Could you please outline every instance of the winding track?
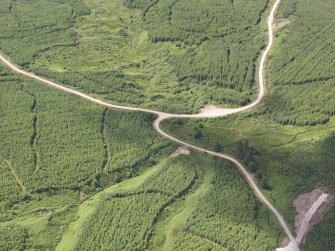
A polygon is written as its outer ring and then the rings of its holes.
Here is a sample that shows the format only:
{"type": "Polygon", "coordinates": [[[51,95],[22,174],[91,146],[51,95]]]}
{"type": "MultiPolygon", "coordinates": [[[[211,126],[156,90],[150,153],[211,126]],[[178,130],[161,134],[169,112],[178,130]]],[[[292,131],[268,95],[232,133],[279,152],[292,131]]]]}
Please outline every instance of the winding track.
{"type": "Polygon", "coordinates": [[[13,71],[27,77],[41,82],[52,87],[77,96],[93,103],[101,105],[110,108],[127,110],[132,111],[138,111],[155,114],[157,117],[153,124],[155,130],[162,136],[181,145],[183,145],[195,150],[223,159],[227,160],[236,165],[245,178],[248,183],[255,194],[275,215],[294,247],[294,251],[299,251],[298,245],[283,217],[280,214],[265,197],[257,186],[251,175],[247,172],[245,168],[238,160],[231,156],[226,154],[210,151],[190,144],[180,140],[164,132],[160,127],[160,122],[166,119],[173,118],[204,118],[223,117],[232,114],[248,110],[256,106],[261,102],[265,95],[265,73],[264,75],[266,60],[269,52],[273,44],[274,37],[272,24],[273,26],[274,15],[281,1],[282,0],[277,0],[272,7],[270,14],[267,21],[269,41],[265,50],[263,51],[259,67],[259,91],[257,99],[248,105],[237,108],[229,109],[224,109],[216,108],[209,110],[204,110],[197,114],[172,114],[143,108],[122,106],[108,103],[104,101],[90,96],[77,90],[72,89],[56,83],[34,74],[20,69],[4,57],[5,56],[0,55],[0,61],[13,71]]]}

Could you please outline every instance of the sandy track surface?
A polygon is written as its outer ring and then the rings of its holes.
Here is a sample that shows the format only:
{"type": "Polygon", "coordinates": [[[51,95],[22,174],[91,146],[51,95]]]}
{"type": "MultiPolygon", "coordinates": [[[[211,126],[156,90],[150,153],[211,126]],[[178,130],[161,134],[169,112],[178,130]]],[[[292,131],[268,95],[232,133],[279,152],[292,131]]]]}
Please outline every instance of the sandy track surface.
{"type": "Polygon", "coordinates": [[[206,118],[223,117],[232,114],[248,110],[256,106],[261,102],[265,95],[265,65],[268,54],[273,44],[274,37],[273,34],[273,27],[274,15],[281,1],[282,0],[276,0],[272,8],[267,21],[268,31],[268,36],[269,40],[266,48],[263,52],[261,57],[258,74],[259,78],[259,92],[256,100],[249,104],[238,108],[227,109],[219,108],[212,106],[208,106],[201,110],[201,112],[197,114],[174,114],[157,111],[150,109],[117,105],[95,98],[77,90],[59,84],[21,69],[9,61],[2,55],[0,55],[0,61],[9,68],[15,72],[27,77],[38,81],[49,86],[79,97],[91,102],[110,108],[132,111],[138,111],[150,113],[157,115],[157,118],[154,122],[154,129],[162,136],[181,145],[189,147],[191,149],[206,153],[213,156],[229,161],[235,165],[241,172],[257,197],[274,213],[294,248],[291,250],[298,251],[299,249],[297,243],[284,219],[281,215],[266,198],[258,187],[252,177],[238,160],[233,157],[226,154],[211,151],[189,144],[174,137],[164,132],[160,127],[160,122],[166,119],[173,118],[206,118]]]}
{"type": "MultiPolygon", "coordinates": [[[[309,193],[304,194],[300,195],[294,202],[294,207],[295,205],[297,211],[296,220],[296,225],[297,233],[296,242],[298,245],[303,244],[304,240],[306,236],[316,222],[317,223],[321,219],[323,215],[332,203],[334,198],[327,192],[322,189],[318,188],[309,193]]],[[[277,248],[276,251],[295,251],[295,243],[289,242],[286,247],[281,248],[277,248]]]]}

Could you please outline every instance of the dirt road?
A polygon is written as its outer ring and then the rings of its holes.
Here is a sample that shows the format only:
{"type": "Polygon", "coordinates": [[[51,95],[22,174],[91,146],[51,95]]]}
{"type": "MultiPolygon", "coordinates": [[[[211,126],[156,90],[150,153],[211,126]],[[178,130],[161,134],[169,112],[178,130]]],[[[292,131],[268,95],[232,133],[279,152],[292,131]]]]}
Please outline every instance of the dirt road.
{"type": "Polygon", "coordinates": [[[163,131],[160,127],[160,122],[166,119],[173,118],[204,118],[223,117],[232,114],[248,110],[256,106],[261,102],[265,95],[265,66],[268,54],[273,44],[274,37],[273,34],[273,25],[274,15],[281,0],[277,0],[272,7],[270,14],[267,21],[268,29],[268,35],[269,39],[268,44],[261,57],[258,74],[259,78],[259,92],[256,100],[249,104],[238,108],[228,109],[217,108],[212,106],[207,107],[197,114],[172,114],[143,108],[123,106],[112,104],[107,102],[90,96],[77,90],[69,88],[23,70],[16,66],[4,57],[5,56],[0,55],[0,60],[9,68],[15,72],[43,83],[47,85],[60,90],[77,96],[91,102],[110,108],[151,113],[157,115],[157,118],[154,122],[154,128],[160,135],[179,144],[201,152],[227,160],[233,163],[241,172],[247,181],[253,191],[258,198],[274,213],[286,234],[290,240],[294,248],[293,251],[299,251],[299,249],[295,239],[291,233],[287,224],[281,215],[271,204],[262,193],[253,179],[242,164],[236,159],[229,155],[206,150],[206,149],[198,147],[177,139],[163,131]]]}

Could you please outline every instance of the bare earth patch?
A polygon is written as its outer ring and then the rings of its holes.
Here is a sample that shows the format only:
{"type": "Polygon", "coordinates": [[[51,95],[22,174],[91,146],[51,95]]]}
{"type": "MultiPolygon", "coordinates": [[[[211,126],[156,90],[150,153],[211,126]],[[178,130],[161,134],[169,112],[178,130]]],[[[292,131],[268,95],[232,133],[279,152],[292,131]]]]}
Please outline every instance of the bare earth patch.
{"type": "MultiPolygon", "coordinates": [[[[325,188],[316,188],[311,192],[299,195],[297,199],[293,203],[296,210],[295,225],[297,234],[296,241],[298,245],[303,244],[308,233],[316,223],[320,221],[330,206],[334,201],[334,196],[328,193],[325,188]]],[[[295,251],[293,243],[288,243],[288,245],[283,248],[277,248],[276,251],[295,251]]]]}
{"type": "Polygon", "coordinates": [[[80,191],[79,195],[80,199],[81,200],[85,199],[86,195],[83,191],[80,191]]]}
{"type": "Polygon", "coordinates": [[[55,210],[53,209],[42,209],[37,211],[36,210],[35,215],[42,217],[51,213],[55,210]]]}
{"type": "Polygon", "coordinates": [[[280,19],[276,20],[273,24],[273,29],[275,29],[276,30],[281,28],[289,24],[290,22],[290,20],[288,19],[280,19]]]}
{"type": "Polygon", "coordinates": [[[186,146],[182,146],[178,148],[175,152],[170,155],[171,158],[174,158],[179,156],[180,155],[189,155],[190,153],[190,152],[186,146]]]}

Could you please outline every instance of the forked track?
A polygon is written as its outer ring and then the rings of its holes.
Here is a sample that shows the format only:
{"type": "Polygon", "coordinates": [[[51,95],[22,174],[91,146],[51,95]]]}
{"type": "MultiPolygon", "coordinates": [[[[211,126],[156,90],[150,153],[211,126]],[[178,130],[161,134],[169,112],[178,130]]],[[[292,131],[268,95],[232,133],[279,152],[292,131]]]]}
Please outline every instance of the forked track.
{"type": "Polygon", "coordinates": [[[229,109],[216,109],[209,111],[204,111],[197,114],[173,114],[142,108],[117,105],[95,98],[81,92],[51,81],[44,78],[20,69],[0,54],[0,60],[9,68],[15,72],[43,83],[57,89],[80,97],[91,102],[110,108],[120,109],[132,111],[138,111],[155,114],[157,118],[154,122],[154,129],[162,136],[181,145],[183,145],[195,150],[206,153],[213,156],[230,161],[232,163],[239,169],[255,194],[275,215],[290,240],[295,246],[295,250],[299,251],[299,248],[284,219],[281,215],[264,196],[251,176],[240,162],[232,156],[207,150],[203,148],[195,146],[180,140],[164,132],[160,127],[160,122],[166,119],[173,118],[204,118],[223,117],[232,114],[248,110],[258,105],[264,97],[265,93],[265,73],[264,75],[266,60],[269,52],[272,46],[274,38],[273,33],[273,26],[274,15],[281,0],[277,0],[272,7],[270,14],[267,21],[269,41],[265,50],[263,51],[259,67],[259,92],[256,100],[248,105],[237,108],[229,109]]]}

